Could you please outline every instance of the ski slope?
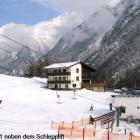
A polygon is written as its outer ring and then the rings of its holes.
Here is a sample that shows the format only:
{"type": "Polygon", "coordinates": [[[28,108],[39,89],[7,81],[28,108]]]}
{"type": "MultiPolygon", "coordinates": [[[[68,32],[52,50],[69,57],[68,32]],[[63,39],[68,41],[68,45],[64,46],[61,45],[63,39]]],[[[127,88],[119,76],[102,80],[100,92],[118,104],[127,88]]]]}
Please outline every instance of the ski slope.
{"type": "Polygon", "coordinates": [[[45,88],[47,81],[46,79],[37,78],[33,78],[29,79],[30,78],[17,77],[2,75],[0,75],[0,99],[2,99],[2,104],[0,104],[0,133],[3,134],[36,134],[40,133],[41,134],[45,133],[54,134],[58,134],[50,129],[51,123],[52,120],[57,121],[70,121],[88,118],[90,114],[95,117],[109,111],[109,107],[106,101],[111,99],[110,95],[115,94],[110,92],[100,93],[95,92],[84,89],[76,91],[76,100],[72,99],[74,94],[73,95],[73,91],[58,91],[50,90],[45,88]],[[88,111],[92,103],[94,110],[93,112],[88,111]],[[60,100],[61,104],[56,103],[58,102],[57,95],[60,94],[60,100]]]}

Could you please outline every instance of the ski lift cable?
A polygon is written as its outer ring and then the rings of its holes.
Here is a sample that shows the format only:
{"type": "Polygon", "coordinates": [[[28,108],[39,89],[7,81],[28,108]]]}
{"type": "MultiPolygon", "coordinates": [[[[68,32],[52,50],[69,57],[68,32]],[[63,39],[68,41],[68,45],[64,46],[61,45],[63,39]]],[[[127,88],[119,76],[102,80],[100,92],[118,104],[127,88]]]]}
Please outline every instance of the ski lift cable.
{"type": "MultiPolygon", "coordinates": [[[[87,97],[81,96],[83,95],[75,94],[78,96],[88,100],[97,102],[104,105],[109,106],[109,104],[105,103],[104,102],[93,99],[87,97]]],[[[115,105],[117,106],[114,105],[111,106],[115,108],[119,106],[115,105]]]]}
{"type": "Polygon", "coordinates": [[[104,102],[93,99],[87,97],[81,96],[83,95],[75,94],[78,96],[88,100],[97,102],[104,105],[109,105],[105,103],[104,102]]]}
{"type": "MultiPolygon", "coordinates": [[[[21,43],[16,41],[17,40],[14,40],[9,37],[2,34],[0,34],[2,37],[6,38],[11,41],[19,45],[28,49],[29,49],[29,47],[21,43]]],[[[0,68],[10,72],[13,73],[13,71],[9,69],[5,68],[1,66],[0,67],[0,68]]],[[[6,51],[7,52],[12,54],[12,52],[8,50],[2,48],[2,50],[6,51]]],[[[23,59],[25,64],[26,62],[26,58],[27,58],[24,53],[24,58],[23,59]]],[[[20,76],[22,75],[18,73],[20,76]]],[[[17,56],[18,55],[14,56],[17,57],[17,56]]]]}
{"type": "MultiPolygon", "coordinates": [[[[36,51],[28,47],[28,45],[25,45],[7,36],[2,34],[0,34],[0,36],[1,36],[8,39],[9,40],[23,47],[27,48],[28,54],[30,51],[29,50],[33,51],[36,55],[36,57],[41,58],[37,56],[39,56],[39,53],[36,51]]],[[[24,63],[26,63],[26,58],[27,58],[24,53],[24,63]]],[[[16,54],[15,58],[17,56],[16,54]]],[[[9,52],[10,54],[10,51],[9,52]]],[[[12,53],[12,52],[11,51],[11,53],[12,53]]]]}
{"type": "Polygon", "coordinates": [[[25,48],[29,49],[35,53],[39,54],[38,53],[38,52],[28,47],[28,46],[21,43],[5,35],[1,34],[0,35],[5,38],[6,38],[15,43],[23,47],[27,47],[25,48]]]}
{"type": "Polygon", "coordinates": [[[0,50],[2,50],[6,52],[11,54],[11,51],[10,51],[6,49],[0,48],[0,50]]]}
{"type": "MultiPolygon", "coordinates": [[[[110,105],[104,102],[93,99],[80,95],[76,93],[74,94],[76,95],[87,100],[94,101],[104,105],[108,105],[106,106],[110,105]]],[[[70,92],[69,94],[71,94],[70,92]]]]}
{"type": "Polygon", "coordinates": [[[0,35],[16,43],[17,44],[21,45],[19,46],[27,47],[27,46],[19,42],[18,42],[15,40],[5,35],[1,34],[0,35]]]}
{"type": "MultiPolygon", "coordinates": [[[[87,100],[94,101],[103,105],[109,106],[110,105],[104,102],[93,99],[87,97],[81,96],[83,95],[75,94],[78,96],[87,100]]],[[[116,107],[118,106],[111,106],[115,108],[116,107]]]]}

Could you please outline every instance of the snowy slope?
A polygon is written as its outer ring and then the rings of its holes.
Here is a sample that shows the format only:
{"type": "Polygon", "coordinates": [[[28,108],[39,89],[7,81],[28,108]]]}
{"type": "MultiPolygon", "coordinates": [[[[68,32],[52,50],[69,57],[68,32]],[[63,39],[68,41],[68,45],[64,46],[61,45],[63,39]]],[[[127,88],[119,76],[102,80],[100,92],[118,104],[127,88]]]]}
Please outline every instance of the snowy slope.
{"type": "MultiPolygon", "coordinates": [[[[53,91],[48,89],[42,88],[42,87],[46,85],[46,79],[43,80],[38,78],[29,79],[16,77],[12,77],[3,75],[0,75],[0,82],[2,83],[0,86],[0,97],[3,101],[1,105],[0,106],[0,122],[1,133],[20,133],[20,134],[29,132],[32,133],[42,133],[48,131],[50,131],[50,126],[51,120],[58,121],[62,120],[67,121],[78,120],[82,118],[88,118],[90,113],[89,108],[91,104],[92,103],[94,107],[97,111],[102,112],[99,110],[107,109],[107,111],[109,107],[105,105],[106,99],[109,98],[112,93],[100,94],[100,98],[98,93],[94,93],[94,92],[83,89],[76,92],[77,96],[77,100],[72,100],[73,95],[72,91],[57,91],[61,98],[62,104],[57,104],[56,101],[57,103],[56,91],[53,91]],[[95,101],[95,97],[97,97],[96,99],[95,101]]],[[[97,115],[99,114],[95,114],[95,116],[97,115]]]]}
{"type": "MultiPolygon", "coordinates": [[[[72,99],[73,95],[73,91],[55,91],[43,88],[46,86],[46,79],[36,78],[36,77],[31,79],[20,77],[15,77],[3,75],[0,75],[0,99],[3,99],[2,104],[0,104],[0,126],[1,134],[14,134],[22,135],[27,134],[31,135],[42,134],[57,134],[56,131],[50,129],[51,125],[51,121],[61,121],[70,122],[74,120],[79,120],[83,118],[86,119],[91,115],[95,117],[109,111],[108,103],[110,102],[112,93],[111,92],[99,93],[91,91],[84,89],[76,91],[76,100],[72,99]],[[63,103],[59,104],[57,102],[56,92],[60,95],[60,101],[63,103]],[[95,110],[92,112],[88,111],[92,103],[95,110]]],[[[101,127],[99,130],[102,131],[101,127]]],[[[133,126],[129,128],[134,128],[133,126]]],[[[126,124],[122,127],[126,126],[126,124]]],[[[120,131],[121,127],[119,130],[120,131]]]]}

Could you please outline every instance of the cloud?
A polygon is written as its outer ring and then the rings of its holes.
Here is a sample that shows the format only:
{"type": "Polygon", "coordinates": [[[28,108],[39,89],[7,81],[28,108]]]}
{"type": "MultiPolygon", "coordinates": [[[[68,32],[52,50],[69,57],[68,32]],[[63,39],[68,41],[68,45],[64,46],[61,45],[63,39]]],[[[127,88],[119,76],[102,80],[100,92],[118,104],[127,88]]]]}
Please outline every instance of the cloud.
{"type": "Polygon", "coordinates": [[[63,12],[76,12],[84,16],[90,15],[91,14],[98,10],[103,6],[110,1],[112,0],[31,0],[34,2],[41,4],[45,6],[49,6],[49,5],[56,9],[57,10],[63,12]]]}
{"type": "MultiPolygon", "coordinates": [[[[31,26],[31,25],[20,24],[10,23],[1,27],[0,28],[0,34],[1,34],[5,35],[22,43],[23,44],[27,45],[31,48],[35,50],[39,50],[46,51],[46,52],[54,47],[54,46],[61,37],[65,34],[71,30],[76,26],[82,22],[82,18],[80,18],[80,16],[75,13],[71,13],[67,12],[51,20],[47,21],[43,21],[31,26]],[[72,21],[71,23],[69,22],[72,21]],[[76,20],[73,20],[74,19],[76,20]]],[[[16,45],[18,44],[13,43],[7,39],[0,36],[0,43],[1,47],[5,48],[9,50],[13,50],[14,46],[15,48],[19,48],[20,47],[16,45]]]]}
{"type": "MultiPolygon", "coordinates": [[[[58,10],[62,13],[61,15],[51,20],[47,21],[43,21],[31,26],[28,25],[11,23],[0,27],[0,33],[8,36],[26,45],[27,45],[33,49],[38,50],[42,50],[47,52],[48,50],[52,49],[57,42],[62,37],[68,32],[70,31],[78,25],[89,15],[90,15],[99,9],[106,4],[109,0],[61,0],[31,0],[29,1],[35,2],[42,5],[47,6],[54,8],[58,10]]],[[[3,47],[7,47],[8,50],[12,50],[12,47],[16,45],[5,39],[1,37],[0,38],[0,45],[3,47]]],[[[15,0],[8,0],[11,1],[17,1],[15,0]]]]}

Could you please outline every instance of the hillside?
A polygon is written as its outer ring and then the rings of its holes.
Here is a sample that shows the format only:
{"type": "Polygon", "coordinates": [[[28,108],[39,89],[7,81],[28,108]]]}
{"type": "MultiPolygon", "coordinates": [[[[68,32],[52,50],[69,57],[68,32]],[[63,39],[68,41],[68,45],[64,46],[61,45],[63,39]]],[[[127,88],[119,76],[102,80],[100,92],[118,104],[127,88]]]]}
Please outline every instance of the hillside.
{"type": "MultiPolygon", "coordinates": [[[[108,112],[109,111],[109,107],[108,103],[112,100],[111,95],[115,94],[111,92],[99,93],[95,92],[84,89],[76,91],[76,100],[73,100],[73,91],[56,91],[60,96],[60,100],[61,104],[56,103],[58,102],[55,90],[50,90],[43,87],[46,86],[46,79],[43,79],[35,77],[30,79],[21,77],[17,77],[2,75],[0,75],[0,82],[2,83],[0,86],[0,99],[2,100],[2,104],[0,104],[0,112],[1,134],[4,135],[11,135],[9,134],[17,135],[21,135],[28,134],[26,135],[47,134],[57,134],[57,131],[51,129],[51,121],[59,122],[61,121],[68,122],[77,121],[83,119],[88,119],[90,114],[94,117],[98,117],[98,116],[108,112]],[[94,110],[93,112],[88,111],[92,103],[94,110]]],[[[121,122],[119,128],[114,127],[114,132],[120,133],[124,133],[124,128],[126,128],[128,133],[131,129],[133,132],[137,132],[138,136],[137,127],[133,124],[126,124],[125,122],[121,122]]],[[[101,135],[98,137],[101,138],[103,134],[106,130],[98,124],[97,130],[101,135]]]]}
{"type": "Polygon", "coordinates": [[[94,66],[101,72],[98,73],[105,73],[103,74],[107,76],[106,77],[110,75],[115,76],[116,74],[120,76],[125,77],[127,70],[132,69],[139,68],[140,66],[140,49],[139,45],[140,41],[140,24],[139,26],[140,18],[140,3],[136,1],[136,4],[132,4],[129,8],[126,9],[123,15],[116,23],[113,29],[105,35],[101,43],[101,47],[86,59],[87,62],[92,64],[94,66]]]}
{"type": "Polygon", "coordinates": [[[105,105],[106,99],[111,98],[110,95],[114,93],[103,94],[97,95],[97,93],[83,89],[76,92],[77,96],[77,100],[72,99],[73,95],[73,91],[57,91],[57,94],[60,94],[62,104],[55,103],[57,102],[56,91],[45,89],[44,86],[46,86],[46,79],[36,78],[28,79],[28,78],[8,76],[4,75],[0,75],[0,82],[2,83],[0,86],[0,99],[2,99],[2,104],[0,104],[0,121],[2,129],[1,128],[1,133],[6,134],[12,133],[14,134],[18,134],[31,133],[29,134],[50,132],[52,133],[50,129],[50,125],[52,120],[57,121],[63,121],[61,120],[67,121],[78,120],[82,118],[88,118],[90,113],[89,109],[92,102],[95,110],[99,113],[94,115],[99,115],[100,110],[108,109],[108,105],[105,105]],[[86,99],[90,98],[91,100],[86,99]]]}
{"type": "Polygon", "coordinates": [[[23,74],[25,69],[25,65],[29,60],[32,61],[36,61],[40,59],[43,55],[53,48],[57,41],[66,33],[76,26],[81,23],[82,19],[78,17],[76,13],[71,13],[67,12],[62,14],[57,17],[47,21],[42,21],[34,25],[30,25],[11,23],[7,24],[0,27],[0,73],[18,73],[23,74]],[[73,19],[73,18],[77,19],[70,25],[68,25],[69,21],[73,19]]]}
{"type": "MultiPolygon", "coordinates": [[[[113,79],[116,83],[122,78],[127,77],[127,71],[140,68],[140,59],[139,54],[140,56],[139,42],[140,38],[139,36],[140,8],[140,2],[137,0],[132,1],[128,0],[123,0],[116,3],[109,3],[85,21],[82,24],[75,28],[65,36],[61,38],[54,48],[47,54],[47,58],[55,59],[61,61],[71,61],[80,60],[85,62],[92,66],[98,70],[97,78],[103,81],[106,80],[109,82],[113,79]]],[[[134,77],[130,80],[134,82],[134,77]]]]}
{"type": "Polygon", "coordinates": [[[100,46],[100,44],[105,34],[112,29],[114,25],[120,17],[125,9],[130,5],[130,1],[128,0],[123,0],[125,1],[120,1],[117,3],[113,5],[113,4],[108,3],[101,8],[101,9],[94,13],[88,18],[84,21],[78,26],[74,28],[71,32],[69,32],[64,36],[60,39],[53,49],[47,53],[46,57],[48,58],[64,61],[83,60],[82,61],[86,60],[87,57],[93,54],[96,49],[97,51],[100,46]]]}

